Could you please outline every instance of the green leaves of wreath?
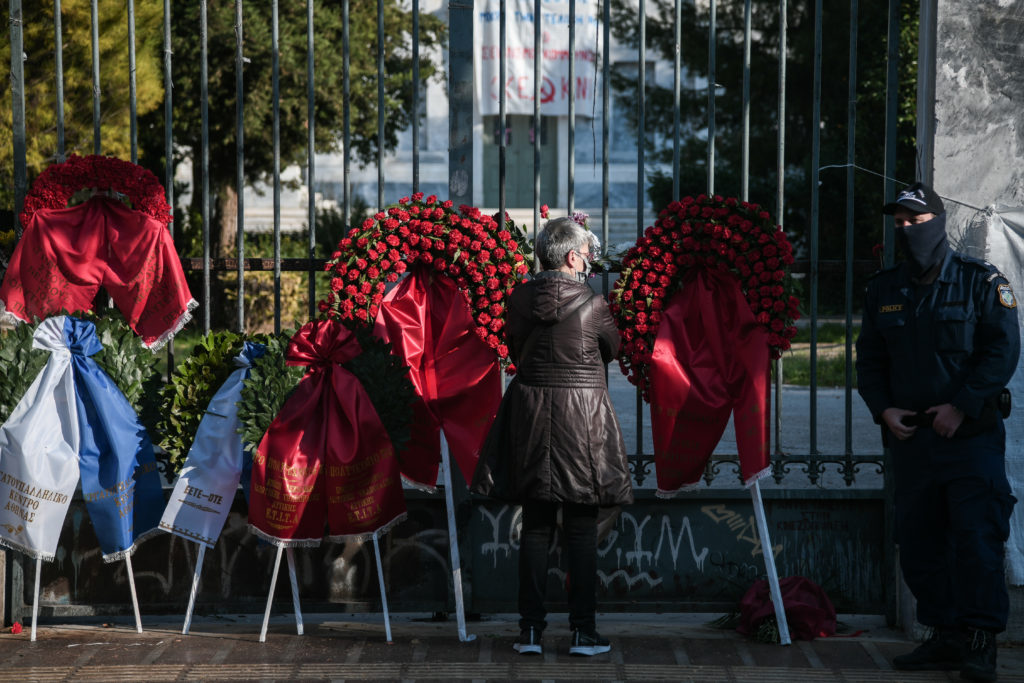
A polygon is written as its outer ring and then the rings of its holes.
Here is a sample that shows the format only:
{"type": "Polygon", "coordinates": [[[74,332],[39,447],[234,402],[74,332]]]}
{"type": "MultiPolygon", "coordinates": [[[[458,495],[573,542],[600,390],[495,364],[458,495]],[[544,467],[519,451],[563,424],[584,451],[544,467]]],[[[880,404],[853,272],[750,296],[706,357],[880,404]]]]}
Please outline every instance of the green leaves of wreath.
{"type": "MultiPolygon", "coordinates": [[[[102,317],[93,314],[75,313],[75,317],[93,322],[103,349],[92,357],[111,378],[132,405],[151,437],[156,434],[158,397],[162,379],[156,367],[159,358],[142,345],[142,341],[128,326],[124,318],[118,312],[103,312],[102,317]]],[[[0,424],[6,421],[48,360],[49,355],[46,351],[31,348],[36,325],[23,324],[0,334],[0,377],[5,378],[0,384],[0,424]]]]}
{"type": "MultiPolygon", "coordinates": [[[[159,425],[162,447],[166,453],[161,464],[170,480],[176,477],[184,464],[200,422],[210,401],[235,367],[231,360],[241,352],[246,337],[229,331],[208,334],[197,342],[191,355],[180,364],[160,395],[164,410],[159,425]]],[[[364,352],[344,366],[358,378],[366,390],[397,452],[409,441],[415,391],[408,377],[408,368],[390,352],[390,347],[366,330],[357,329],[355,333],[364,352]]],[[[303,376],[306,368],[286,365],[285,355],[291,334],[283,333],[279,335],[258,335],[247,339],[266,345],[266,353],[253,363],[249,379],[245,381],[238,409],[242,440],[249,452],[255,451],[264,434],[303,376]]]]}

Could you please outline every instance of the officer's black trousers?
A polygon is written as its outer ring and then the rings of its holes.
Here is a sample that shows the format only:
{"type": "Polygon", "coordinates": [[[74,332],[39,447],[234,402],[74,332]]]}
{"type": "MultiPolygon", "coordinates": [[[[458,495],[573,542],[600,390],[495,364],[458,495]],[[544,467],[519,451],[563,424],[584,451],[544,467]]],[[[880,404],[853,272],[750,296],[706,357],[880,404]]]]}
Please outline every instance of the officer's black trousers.
{"type": "Polygon", "coordinates": [[[1005,433],[1001,420],[996,429],[965,439],[944,439],[929,428],[921,428],[907,441],[891,440],[896,484],[896,535],[904,578],[917,601],[917,618],[920,623],[934,627],[976,628],[999,632],[1005,630],[1008,614],[1008,598],[1004,570],[1004,545],[1009,533],[1009,519],[1015,500],[1011,494],[1005,473],[1005,433]]]}

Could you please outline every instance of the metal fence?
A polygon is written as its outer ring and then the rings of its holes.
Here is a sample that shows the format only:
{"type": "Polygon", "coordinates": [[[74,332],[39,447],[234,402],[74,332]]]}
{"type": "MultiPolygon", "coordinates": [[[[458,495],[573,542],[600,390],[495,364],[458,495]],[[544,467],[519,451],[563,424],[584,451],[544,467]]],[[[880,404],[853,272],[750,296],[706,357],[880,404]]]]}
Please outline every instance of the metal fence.
{"type": "MultiPolygon", "coordinates": [[[[804,477],[798,488],[812,488],[821,499],[863,498],[865,491],[852,492],[859,473],[868,472],[875,477],[870,496],[884,502],[880,473],[885,472],[880,443],[868,453],[854,454],[852,334],[845,336],[846,380],[843,396],[843,446],[823,453],[819,445],[820,424],[817,374],[820,276],[824,272],[842,273],[846,301],[843,321],[849,333],[854,327],[854,273],[868,266],[854,259],[854,153],[857,110],[858,0],[849,0],[850,31],[845,49],[849,55],[847,126],[849,132],[847,161],[846,256],[840,262],[819,257],[820,222],[819,188],[823,34],[823,0],[813,0],[813,84],[787,82],[789,0],[777,1],[779,59],[777,69],[778,99],[771,115],[777,120],[775,215],[783,220],[787,185],[786,89],[813,87],[811,174],[806,252],[795,268],[806,284],[811,379],[807,394],[807,441],[802,449],[784,449],[781,436],[793,407],[784,396],[784,362],[777,361],[774,388],[774,472],[778,490],[767,495],[786,498],[794,472],[804,477]],[[838,489],[822,487],[822,473],[833,467],[844,483],[838,489]]],[[[284,259],[280,253],[282,172],[278,128],[282,101],[279,91],[279,0],[269,0],[272,10],[274,258],[246,258],[244,163],[246,158],[243,100],[246,51],[243,0],[235,0],[236,188],[238,196],[235,258],[213,258],[210,241],[211,207],[208,72],[208,0],[195,0],[201,13],[194,38],[200,43],[202,146],[194,155],[205,183],[191,190],[200,196],[203,257],[182,259],[186,269],[201,274],[201,327],[211,329],[211,273],[222,271],[237,273],[236,328],[244,329],[245,274],[269,269],[275,280],[275,329],[281,330],[281,272],[295,271],[308,273],[308,316],[316,316],[315,276],[326,261],[316,254],[317,212],[313,190],[308,199],[309,250],[306,258],[284,259]]],[[[449,115],[449,177],[461,172],[469,181],[454,202],[473,203],[473,66],[472,41],[474,2],[451,0],[446,4],[450,40],[446,59],[449,115]]],[[[346,225],[352,219],[351,61],[350,0],[325,5],[307,0],[305,25],[306,45],[308,150],[303,176],[311,191],[317,181],[315,138],[317,65],[314,59],[314,30],[318,11],[334,11],[339,4],[344,30],[340,47],[344,60],[343,81],[332,85],[343,100],[344,196],[341,209],[346,225]]],[[[48,59],[50,55],[24,55],[23,0],[9,0],[15,212],[18,216],[28,185],[24,59],[48,59]]],[[[600,3],[601,205],[602,245],[609,243],[611,64],[611,3],[600,3]]],[[[716,76],[718,65],[718,0],[695,2],[699,20],[708,32],[706,74],[707,194],[716,190],[716,76]]],[[[896,154],[897,49],[900,1],[889,0],[884,183],[886,198],[893,197],[896,154]]],[[[736,0],[744,5],[741,200],[749,200],[751,46],[764,32],[753,24],[752,0],[736,0]]],[[[164,155],[172,161],[175,150],[175,60],[171,31],[178,3],[163,0],[164,155]]],[[[655,11],[674,11],[675,21],[673,162],[673,196],[680,196],[680,73],[680,48],[689,30],[680,19],[685,0],[672,0],[655,11]]],[[[53,0],[53,75],[56,85],[57,145],[52,158],[65,159],[61,0],[53,0]]],[[[648,113],[645,95],[636,99],[638,142],[636,153],[636,236],[644,232],[648,165],[644,143],[648,113]]],[[[98,0],[91,0],[92,23],[93,153],[103,153],[102,124],[105,85],[100,82],[98,0]]],[[[125,0],[124,20],[127,24],[130,80],[131,161],[138,162],[135,67],[135,0],[125,0]]],[[[654,457],[644,446],[643,403],[637,395],[632,463],[638,484],[648,478],[654,457]]],[[[570,212],[575,208],[575,93],[568,99],[568,163],[564,169],[566,196],[559,199],[570,212]]],[[[411,0],[412,111],[420,111],[420,0],[411,0]]],[[[385,89],[384,18],[385,0],[377,0],[377,112],[384,111],[385,89]]],[[[533,136],[533,225],[541,223],[541,135],[533,136]]],[[[647,0],[638,0],[637,64],[647,64],[647,0]]],[[[412,115],[412,192],[419,190],[421,122],[412,115]]],[[[498,135],[499,212],[506,212],[506,136],[498,135]]],[[[533,130],[540,130],[541,50],[534,50],[533,130]]],[[[500,82],[504,83],[507,69],[505,36],[511,8],[500,0],[501,43],[499,53],[500,82]]],[[[739,471],[735,453],[718,454],[707,466],[707,482],[715,481],[723,467],[739,471]]],[[[377,205],[381,207],[398,198],[385,197],[385,150],[378,145],[376,162],[378,181],[377,205]]],[[[575,53],[577,0],[569,0],[569,54],[575,53]]],[[[169,162],[163,173],[168,203],[175,205],[175,168],[169,162]]],[[[647,91],[645,68],[638,68],[637,93],[647,91]]],[[[506,118],[506,93],[501,88],[499,120],[506,118]]],[[[378,114],[378,140],[385,137],[385,118],[378,114]]],[[[892,262],[892,239],[885,239],[886,261],[892,262]]],[[[540,22],[535,22],[534,41],[541,41],[540,22]]],[[[541,0],[533,0],[533,12],[542,14],[541,0]]],[[[611,278],[604,277],[603,286],[607,293],[611,278]]]]}

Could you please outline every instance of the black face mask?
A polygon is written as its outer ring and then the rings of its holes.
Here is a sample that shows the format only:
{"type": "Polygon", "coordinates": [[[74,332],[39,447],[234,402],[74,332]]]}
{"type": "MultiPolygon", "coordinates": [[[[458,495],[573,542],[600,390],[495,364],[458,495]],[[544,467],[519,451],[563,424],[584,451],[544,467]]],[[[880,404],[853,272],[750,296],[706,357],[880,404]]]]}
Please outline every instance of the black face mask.
{"type": "Polygon", "coordinates": [[[943,213],[930,220],[919,224],[896,228],[896,238],[907,260],[911,276],[916,278],[922,276],[932,268],[942,262],[948,247],[945,226],[946,213],[943,213]]]}

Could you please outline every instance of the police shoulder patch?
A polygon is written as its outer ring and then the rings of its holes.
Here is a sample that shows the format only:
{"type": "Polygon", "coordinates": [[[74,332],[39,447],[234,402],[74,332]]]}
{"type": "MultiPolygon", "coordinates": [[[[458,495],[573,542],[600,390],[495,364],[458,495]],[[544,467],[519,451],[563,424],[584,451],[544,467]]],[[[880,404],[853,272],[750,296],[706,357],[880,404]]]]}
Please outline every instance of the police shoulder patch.
{"type": "Polygon", "coordinates": [[[998,287],[999,302],[1006,308],[1015,308],[1017,304],[1012,288],[1009,284],[1000,284],[998,287]]]}

